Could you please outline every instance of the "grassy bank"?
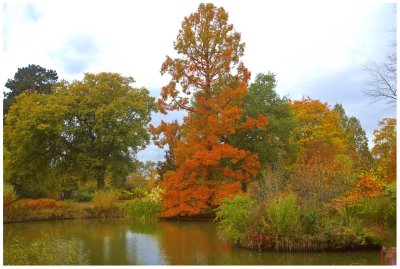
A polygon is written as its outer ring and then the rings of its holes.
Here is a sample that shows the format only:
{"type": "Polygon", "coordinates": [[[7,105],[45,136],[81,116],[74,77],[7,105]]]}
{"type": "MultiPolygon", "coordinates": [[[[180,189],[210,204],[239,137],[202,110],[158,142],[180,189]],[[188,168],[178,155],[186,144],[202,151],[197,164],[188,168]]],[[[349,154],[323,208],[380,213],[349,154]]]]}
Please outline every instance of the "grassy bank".
{"type": "Polygon", "coordinates": [[[125,217],[125,212],[124,207],[125,201],[115,203],[115,204],[112,208],[106,209],[100,208],[92,202],[59,201],[48,199],[22,199],[24,200],[19,200],[4,208],[3,222],[5,223],[29,221],[50,220],[73,219],[96,218],[121,218],[125,217]]]}
{"type": "Polygon", "coordinates": [[[97,218],[133,218],[143,220],[155,217],[157,213],[161,212],[162,208],[159,188],[154,188],[151,192],[145,195],[141,198],[137,198],[124,200],[120,200],[121,194],[115,190],[103,191],[97,191],[89,202],[78,202],[73,200],[61,201],[57,201],[53,199],[44,198],[38,199],[24,199],[16,200],[15,195],[4,195],[7,197],[4,201],[3,220],[4,223],[31,221],[48,220],[74,219],[97,218]]]}

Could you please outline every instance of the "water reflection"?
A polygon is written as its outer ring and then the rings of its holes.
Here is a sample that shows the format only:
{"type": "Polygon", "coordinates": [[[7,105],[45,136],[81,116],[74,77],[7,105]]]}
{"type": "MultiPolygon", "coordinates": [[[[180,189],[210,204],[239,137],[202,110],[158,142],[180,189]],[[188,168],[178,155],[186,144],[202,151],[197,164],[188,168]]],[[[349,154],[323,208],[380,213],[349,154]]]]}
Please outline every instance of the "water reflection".
{"type": "Polygon", "coordinates": [[[152,237],[148,235],[143,234],[133,233],[131,231],[127,231],[126,234],[127,247],[128,259],[128,264],[138,264],[149,265],[162,264],[166,264],[163,253],[162,254],[157,240],[152,237]]]}
{"type": "Polygon", "coordinates": [[[159,222],[143,223],[126,220],[112,220],[77,220],[4,224],[4,245],[14,236],[17,235],[27,241],[39,238],[45,234],[51,234],[58,235],[66,239],[77,238],[81,243],[83,252],[89,250],[90,263],[94,265],[126,265],[130,264],[155,265],[171,264],[176,265],[200,264],[207,265],[296,265],[308,264],[314,265],[379,264],[379,251],[366,251],[319,253],[288,253],[260,252],[242,249],[234,246],[218,237],[215,223],[201,222],[159,222]]]}
{"type": "Polygon", "coordinates": [[[215,226],[211,223],[203,222],[185,222],[181,223],[173,222],[160,222],[158,225],[162,231],[160,240],[161,246],[165,251],[169,264],[183,265],[186,264],[214,264],[217,252],[219,256],[228,255],[231,248],[229,243],[217,238],[215,226]]]}

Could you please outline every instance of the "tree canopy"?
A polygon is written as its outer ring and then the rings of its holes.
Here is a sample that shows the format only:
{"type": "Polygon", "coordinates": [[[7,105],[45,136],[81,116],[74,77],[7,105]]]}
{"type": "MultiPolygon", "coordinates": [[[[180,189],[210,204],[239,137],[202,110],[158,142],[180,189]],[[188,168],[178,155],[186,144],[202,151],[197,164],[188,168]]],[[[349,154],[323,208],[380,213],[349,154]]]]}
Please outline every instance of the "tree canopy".
{"type": "Polygon", "coordinates": [[[13,79],[8,79],[5,85],[10,91],[5,93],[3,104],[3,115],[5,116],[8,112],[10,108],[15,102],[15,98],[23,92],[28,91],[47,94],[51,92],[51,87],[58,81],[58,76],[55,70],[46,69],[38,65],[31,64],[26,67],[18,68],[18,70],[15,74],[13,79]]]}
{"type": "Polygon", "coordinates": [[[345,133],[347,146],[349,153],[352,157],[358,170],[369,170],[372,165],[372,157],[368,145],[368,139],[365,132],[362,127],[360,122],[357,118],[353,116],[349,117],[346,114],[344,109],[342,105],[336,104],[333,109],[339,116],[339,124],[342,129],[345,133]]]}
{"type": "Polygon", "coordinates": [[[72,178],[87,179],[96,179],[98,188],[104,187],[106,175],[115,183],[124,179],[132,168],[137,151],[144,148],[149,141],[146,125],[150,122],[150,113],[155,110],[154,98],[150,97],[148,90],[142,88],[138,89],[131,86],[134,81],[132,77],[126,77],[113,73],[105,73],[93,74],[87,73],[82,81],[74,81],[70,83],[63,81],[55,86],[52,94],[44,95],[36,93],[25,93],[18,97],[16,104],[12,107],[6,120],[4,131],[4,148],[9,153],[5,161],[5,165],[8,170],[6,180],[12,181],[22,189],[27,187],[31,182],[33,187],[56,173],[60,175],[68,175],[72,178]]]}
{"type": "Polygon", "coordinates": [[[340,126],[339,115],[330,109],[328,105],[317,100],[312,100],[308,98],[296,101],[292,101],[290,105],[293,112],[296,124],[293,133],[293,140],[301,146],[302,153],[307,155],[314,145],[316,144],[327,149],[329,148],[333,151],[329,154],[336,154],[341,153],[346,150],[345,135],[343,130],[340,126]]]}
{"type": "Polygon", "coordinates": [[[54,184],[56,171],[62,157],[64,145],[62,140],[60,139],[63,128],[63,118],[68,109],[55,95],[42,95],[35,92],[25,92],[16,98],[16,102],[11,108],[5,122],[3,137],[4,137],[4,180],[10,182],[14,185],[17,192],[21,197],[37,197],[46,196],[46,190],[49,184],[54,184]]]}
{"type": "Polygon", "coordinates": [[[297,145],[290,140],[291,134],[295,125],[292,112],[289,105],[289,101],[285,98],[280,98],[275,90],[276,84],[275,74],[271,73],[264,74],[260,73],[256,77],[255,81],[250,85],[249,90],[243,101],[243,109],[242,122],[247,118],[255,118],[259,115],[263,115],[269,120],[268,128],[264,130],[257,128],[241,130],[229,136],[227,142],[239,148],[247,150],[258,154],[259,161],[265,166],[275,166],[279,163],[283,165],[284,163],[294,159],[297,151],[297,145]]]}
{"type": "Polygon", "coordinates": [[[293,189],[299,194],[302,199],[310,200],[315,203],[325,202],[333,197],[340,194],[347,186],[352,184],[350,175],[353,167],[353,162],[348,152],[345,132],[343,128],[339,113],[331,109],[328,105],[317,100],[308,99],[296,101],[292,101],[290,105],[292,109],[296,124],[291,139],[300,146],[300,150],[295,162],[291,166],[291,176],[293,189]]]}

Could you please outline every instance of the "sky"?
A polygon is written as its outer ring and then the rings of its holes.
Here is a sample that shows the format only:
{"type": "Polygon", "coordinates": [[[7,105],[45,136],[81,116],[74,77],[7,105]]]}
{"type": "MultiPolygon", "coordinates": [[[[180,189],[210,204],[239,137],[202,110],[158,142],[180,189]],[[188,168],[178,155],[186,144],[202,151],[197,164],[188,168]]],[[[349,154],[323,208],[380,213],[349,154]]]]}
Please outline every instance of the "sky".
{"type": "MultiPolygon", "coordinates": [[[[347,114],[359,118],[372,147],[373,131],[378,128],[378,121],[387,117],[396,117],[396,107],[377,102],[373,103],[364,93],[369,75],[364,66],[372,61],[382,61],[392,48],[392,44],[396,42],[396,4],[388,2],[363,1],[210,1],[218,7],[222,6],[229,14],[229,21],[242,36],[242,40],[246,45],[242,60],[255,79],[256,74],[270,71],[276,74],[278,84],[276,90],[282,96],[295,100],[308,96],[333,106],[337,103],[342,104],[347,114]]],[[[196,11],[200,1],[187,0],[113,1],[2,1],[3,27],[0,81],[3,87],[8,78],[12,78],[19,68],[34,64],[57,71],[59,78],[69,80],[82,79],[85,72],[115,72],[134,77],[136,81],[133,87],[146,87],[154,97],[158,98],[161,88],[169,82],[169,76],[160,74],[161,65],[167,56],[176,57],[173,45],[184,17],[196,11]]],[[[138,153],[138,158],[143,161],[158,161],[163,159],[164,152],[151,144],[145,150],[138,153]]],[[[182,119],[184,112],[175,112],[165,116],[153,112],[152,124],[157,125],[161,119],[167,121],[182,119]]]]}

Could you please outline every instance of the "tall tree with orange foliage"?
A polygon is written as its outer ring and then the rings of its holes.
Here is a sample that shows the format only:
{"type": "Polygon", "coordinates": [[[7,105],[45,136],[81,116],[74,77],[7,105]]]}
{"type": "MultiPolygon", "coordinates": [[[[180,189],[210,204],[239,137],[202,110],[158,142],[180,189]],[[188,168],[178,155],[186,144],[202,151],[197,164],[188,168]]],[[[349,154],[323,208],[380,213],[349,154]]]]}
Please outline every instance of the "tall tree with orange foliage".
{"type": "Polygon", "coordinates": [[[159,216],[164,218],[187,216],[197,216],[205,214],[211,209],[219,204],[221,199],[233,196],[240,192],[240,183],[247,182],[256,174],[259,167],[257,155],[245,150],[241,150],[223,142],[227,136],[232,134],[241,129],[252,128],[266,128],[268,119],[261,115],[256,119],[248,118],[243,123],[239,123],[243,113],[242,100],[248,91],[248,81],[250,77],[250,73],[240,60],[244,50],[244,43],[240,42],[241,37],[228,22],[228,15],[223,8],[217,8],[212,4],[200,4],[197,11],[184,19],[181,29],[174,44],[175,49],[181,57],[174,59],[167,57],[161,68],[161,74],[168,73],[171,77],[170,83],[162,88],[161,97],[158,101],[159,111],[165,114],[169,111],[178,110],[185,110],[189,113],[184,119],[179,134],[180,140],[171,138],[173,127],[163,122],[159,127],[150,127],[151,131],[159,138],[162,134],[173,150],[175,158],[176,170],[166,171],[163,181],[164,195],[163,200],[164,212],[159,216]]]}

